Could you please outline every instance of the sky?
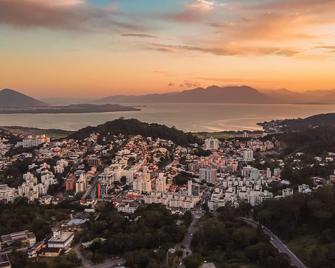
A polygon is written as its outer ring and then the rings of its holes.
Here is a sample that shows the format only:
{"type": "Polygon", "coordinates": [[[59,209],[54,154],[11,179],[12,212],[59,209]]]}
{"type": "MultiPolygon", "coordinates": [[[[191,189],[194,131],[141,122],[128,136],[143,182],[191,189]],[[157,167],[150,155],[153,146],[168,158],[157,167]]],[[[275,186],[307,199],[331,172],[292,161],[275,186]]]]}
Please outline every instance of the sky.
{"type": "Polygon", "coordinates": [[[36,97],[102,97],[107,95],[157,93],[183,90],[199,86],[204,87],[212,85],[247,85],[262,89],[274,89],[285,88],[296,91],[327,89],[335,89],[335,0],[329,0],[0,0],[0,88],[12,88],[36,97]]]}

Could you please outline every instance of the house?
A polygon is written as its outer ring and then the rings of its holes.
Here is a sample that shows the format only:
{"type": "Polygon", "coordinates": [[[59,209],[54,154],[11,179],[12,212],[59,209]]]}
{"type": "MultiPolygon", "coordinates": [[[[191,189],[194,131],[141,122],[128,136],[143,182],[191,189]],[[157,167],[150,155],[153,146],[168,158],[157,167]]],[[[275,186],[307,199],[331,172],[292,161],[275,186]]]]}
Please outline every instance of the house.
{"type": "Polygon", "coordinates": [[[0,268],[10,268],[12,267],[9,259],[7,254],[0,254],[0,268]]]}
{"type": "Polygon", "coordinates": [[[17,243],[19,243],[21,247],[22,250],[26,249],[32,246],[36,243],[36,238],[35,234],[26,230],[25,231],[13,233],[5,235],[0,236],[0,250],[5,250],[3,249],[11,248],[11,246],[17,243]]]}
{"type": "Polygon", "coordinates": [[[53,231],[53,235],[48,241],[48,249],[60,249],[60,250],[65,252],[66,251],[70,248],[72,243],[74,239],[74,233],[72,232],[63,232],[59,230],[55,230],[53,231]]]}

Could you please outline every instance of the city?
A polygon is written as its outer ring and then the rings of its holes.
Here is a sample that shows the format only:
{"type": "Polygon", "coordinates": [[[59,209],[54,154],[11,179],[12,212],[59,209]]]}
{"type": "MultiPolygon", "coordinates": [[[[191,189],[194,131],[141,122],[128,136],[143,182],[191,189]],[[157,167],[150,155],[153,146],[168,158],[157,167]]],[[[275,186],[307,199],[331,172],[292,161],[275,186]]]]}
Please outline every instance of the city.
{"type": "MultiPolygon", "coordinates": [[[[118,256],[113,260],[108,260],[107,255],[95,258],[92,248],[98,244],[108,243],[105,237],[93,237],[87,234],[105,209],[111,210],[123,216],[125,220],[130,222],[139,220],[138,212],[153,205],[152,209],[163,207],[176,220],[176,224],[184,227],[178,236],[184,239],[168,250],[172,256],[181,251],[180,256],[173,259],[180,267],[184,267],[183,260],[190,256],[192,237],[197,228],[196,223],[206,214],[211,214],[223,208],[245,209],[249,212],[240,219],[257,228],[258,223],[249,218],[254,207],[260,207],[264,201],[285,199],[297,194],[308,195],[335,181],[332,174],[328,178],[314,177],[310,184],[291,182],[281,175],[287,160],[294,164],[294,169],[299,169],[305,153],[299,152],[283,158],[279,153],[282,149],[281,142],[273,136],[264,134],[255,138],[246,133],[241,137],[220,140],[212,137],[204,139],[195,137],[196,142],[185,145],[172,135],[175,141],[138,135],[112,134],[105,135],[98,132],[87,133],[87,137],[81,139],[67,138],[55,139],[45,136],[18,136],[4,132],[1,141],[2,154],[1,163],[1,174],[8,183],[0,185],[0,201],[5,204],[16,204],[22,202],[36,206],[63,210],[69,207],[71,212],[47,226],[49,231],[34,234],[32,229],[23,230],[19,228],[14,232],[1,235],[1,250],[3,258],[8,259],[7,255],[17,251],[25,254],[29,260],[60,257],[74,254],[76,262],[88,267],[93,267],[93,263],[110,262],[110,267],[130,262],[122,256],[118,256]]],[[[334,164],[334,153],[329,153],[324,158],[315,156],[314,160],[322,166],[334,164]]],[[[293,264],[297,257],[289,250],[287,259],[293,264]]],[[[119,119],[123,123],[131,125],[131,121],[119,119]]],[[[296,267],[307,267],[302,264],[296,267]]]]}
{"type": "Polygon", "coordinates": [[[0,0],[0,268],[335,268],[335,0],[25,0],[0,0]]]}

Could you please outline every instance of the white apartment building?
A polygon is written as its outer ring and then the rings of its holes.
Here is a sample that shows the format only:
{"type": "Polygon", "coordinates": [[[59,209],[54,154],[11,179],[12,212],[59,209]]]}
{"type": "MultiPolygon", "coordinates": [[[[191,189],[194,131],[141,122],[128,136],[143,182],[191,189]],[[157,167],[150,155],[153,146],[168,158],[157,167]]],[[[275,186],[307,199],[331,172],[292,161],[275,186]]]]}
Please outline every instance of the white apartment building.
{"type": "Polygon", "coordinates": [[[45,135],[37,136],[32,136],[30,135],[22,140],[22,142],[19,142],[15,145],[18,147],[22,146],[24,148],[29,148],[38,146],[45,143],[49,143],[50,142],[50,138],[45,135]]]}
{"type": "Polygon", "coordinates": [[[87,179],[86,175],[82,173],[76,183],[76,193],[81,193],[86,191],[87,189],[87,179]]]}
{"type": "Polygon", "coordinates": [[[3,202],[1,201],[9,202],[13,202],[14,200],[17,196],[17,190],[14,188],[9,188],[7,184],[3,184],[1,185],[0,186],[0,201],[3,202]]]}
{"type": "Polygon", "coordinates": [[[246,162],[250,162],[254,160],[253,154],[253,150],[249,149],[245,149],[243,152],[243,161],[246,162]]]}
{"type": "Polygon", "coordinates": [[[214,137],[210,137],[210,138],[205,140],[204,149],[207,150],[218,150],[219,148],[219,140],[217,139],[212,138],[214,137]]]}

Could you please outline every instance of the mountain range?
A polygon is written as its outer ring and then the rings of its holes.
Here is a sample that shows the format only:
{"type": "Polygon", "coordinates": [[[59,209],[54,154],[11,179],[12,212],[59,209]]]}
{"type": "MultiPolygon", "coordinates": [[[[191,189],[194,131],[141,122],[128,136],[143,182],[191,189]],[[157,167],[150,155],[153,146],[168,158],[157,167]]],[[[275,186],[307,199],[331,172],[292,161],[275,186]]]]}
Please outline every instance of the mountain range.
{"type": "Polygon", "coordinates": [[[271,103],[275,101],[272,97],[262,93],[255,89],[247,86],[235,86],[227,87],[211,86],[206,88],[197,88],[178,92],[158,94],[150,94],[138,96],[117,95],[104,98],[96,101],[99,103],[149,103],[153,102],[164,103],[271,103]]]}
{"type": "Polygon", "coordinates": [[[177,92],[157,94],[149,94],[136,96],[134,95],[116,95],[103,98],[95,101],[98,103],[166,103],[232,103],[259,104],[304,104],[315,103],[320,104],[335,103],[335,90],[319,90],[299,92],[291,91],[287,89],[271,90],[260,90],[247,86],[229,86],[223,87],[215,86],[211,86],[206,88],[198,88],[177,92]]]}
{"type": "MultiPolygon", "coordinates": [[[[177,92],[156,94],[134,95],[117,95],[105,97],[97,100],[85,100],[85,103],[100,104],[115,104],[130,103],[135,104],[158,103],[231,103],[254,104],[307,104],[311,103],[324,104],[328,103],[331,104],[335,103],[335,90],[320,90],[300,92],[291,91],[287,89],[271,90],[260,90],[247,86],[229,86],[225,87],[213,86],[205,88],[196,88],[177,92]]],[[[62,97],[41,101],[11,89],[4,89],[0,91],[0,110],[20,108],[21,109],[37,108],[49,106],[74,104],[72,103],[84,104],[84,100],[62,97]]]]}

